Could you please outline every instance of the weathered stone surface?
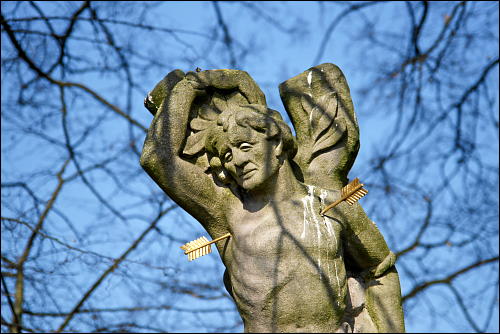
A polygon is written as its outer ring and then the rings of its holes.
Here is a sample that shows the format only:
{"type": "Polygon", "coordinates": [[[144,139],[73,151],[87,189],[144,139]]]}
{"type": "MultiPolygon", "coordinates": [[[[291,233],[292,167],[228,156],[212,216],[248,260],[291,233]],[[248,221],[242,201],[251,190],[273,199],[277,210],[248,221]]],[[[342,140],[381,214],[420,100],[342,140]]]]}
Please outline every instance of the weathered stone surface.
{"type": "Polygon", "coordinates": [[[403,332],[404,327],[399,280],[394,264],[395,256],[388,248],[383,237],[358,203],[351,206],[343,202],[323,216],[318,213],[339,197],[359,148],[359,131],[347,83],[340,69],[332,64],[322,64],[306,71],[280,85],[280,94],[296,131],[296,139],[279,113],[267,107],[264,94],[247,72],[227,69],[184,73],[178,69],[168,74],[146,98],[145,105],[155,116],[148,132],[141,157],[141,165],[168,195],[202,224],[213,239],[230,232],[231,237],[216,244],[225,268],[224,285],[233,297],[244,322],[245,332],[403,332]]]}
{"type": "Polygon", "coordinates": [[[173,88],[185,75],[183,71],[179,70],[174,70],[165,76],[165,78],[160,81],[147,96],[144,101],[145,106],[154,116],[160,107],[163,102],[167,99],[169,94],[173,88]]]}
{"type": "Polygon", "coordinates": [[[347,175],[355,159],[359,149],[359,129],[348,85],[344,76],[340,69],[333,64],[326,63],[311,68],[296,76],[280,84],[280,94],[286,110],[292,120],[297,136],[299,151],[295,159],[303,169],[306,184],[324,184],[326,178],[330,188],[339,189],[347,183],[347,175]],[[329,146],[318,151],[314,150],[315,138],[315,133],[325,131],[322,142],[327,142],[329,146]],[[317,119],[316,123],[310,121],[317,119]]]}

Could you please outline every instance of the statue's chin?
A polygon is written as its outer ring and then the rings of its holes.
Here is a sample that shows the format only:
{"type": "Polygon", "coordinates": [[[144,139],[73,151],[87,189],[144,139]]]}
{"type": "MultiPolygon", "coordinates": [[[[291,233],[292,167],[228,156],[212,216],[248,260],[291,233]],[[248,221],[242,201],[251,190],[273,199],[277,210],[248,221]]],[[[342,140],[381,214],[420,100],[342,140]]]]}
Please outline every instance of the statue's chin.
{"type": "Polygon", "coordinates": [[[258,194],[262,192],[266,192],[267,187],[266,189],[267,180],[261,180],[257,178],[253,178],[248,180],[244,180],[240,185],[240,187],[246,191],[251,193],[258,194]]]}
{"type": "Polygon", "coordinates": [[[240,180],[239,185],[239,186],[246,191],[253,191],[257,190],[262,186],[264,182],[257,176],[259,175],[253,175],[246,179],[240,180]]]}
{"type": "Polygon", "coordinates": [[[252,191],[256,189],[258,189],[259,183],[253,182],[249,180],[247,181],[242,181],[244,182],[240,183],[240,187],[246,191],[252,191]]]}

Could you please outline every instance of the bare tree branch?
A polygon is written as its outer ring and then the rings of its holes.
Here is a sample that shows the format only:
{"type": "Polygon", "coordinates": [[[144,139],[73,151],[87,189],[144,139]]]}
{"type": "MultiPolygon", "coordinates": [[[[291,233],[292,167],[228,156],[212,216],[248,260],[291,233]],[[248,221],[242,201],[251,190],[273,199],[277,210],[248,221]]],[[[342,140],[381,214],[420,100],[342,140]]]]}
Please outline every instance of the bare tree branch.
{"type": "Polygon", "coordinates": [[[313,62],[313,66],[319,63],[320,60],[324,53],[329,40],[336,26],[340,24],[342,20],[348,16],[352,13],[363,8],[378,4],[384,1],[369,1],[371,2],[358,3],[350,5],[349,7],[345,9],[334,18],[326,30],[323,37],[317,54],[313,62]]]}
{"type": "Polygon", "coordinates": [[[141,129],[142,129],[145,133],[148,129],[137,121],[126,114],[119,108],[105,99],[94,91],[83,84],[61,81],[54,79],[37,67],[31,59],[27,55],[20,45],[15,36],[11,28],[2,15],[1,18],[1,23],[8,35],[10,40],[18,51],[19,57],[25,61],[31,69],[41,77],[53,84],[55,84],[61,87],[75,87],[80,89],[88,93],[98,101],[109,108],[116,113],[124,118],[128,121],[141,129]]]}
{"type": "MultiPolygon", "coordinates": [[[[11,295],[5,282],[4,277],[2,272],[1,274],[0,274],[2,287],[4,291],[5,296],[7,297],[8,303],[9,306],[12,313],[13,320],[13,324],[9,324],[9,328],[11,332],[19,332],[20,328],[20,321],[15,310],[15,307],[12,301],[11,295]]],[[[4,260],[2,256],[2,261],[4,260]]],[[[2,320],[3,322],[3,317],[2,320]]]]}
{"type": "Polygon", "coordinates": [[[154,219],[151,223],[120,257],[114,261],[114,262],[107,270],[103,272],[90,288],[87,290],[79,301],[65,318],[61,324],[56,331],[58,333],[63,331],[84,303],[101,284],[108,275],[113,272],[128,255],[139,245],[165,214],[175,207],[175,205],[173,205],[159,213],[155,220],[154,219]]]}
{"type": "Polygon", "coordinates": [[[15,300],[14,304],[15,322],[14,332],[19,332],[22,325],[22,321],[24,297],[24,272],[23,267],[31,252],[34,241],[43,225],[45,219],[52,208],[64,184],[64,180],[62,176],[70,160],[68,158],[64,163],[61,169],[56,175],[58,182],[54,191],[53,192],[51,197],[47,203],[25,246],[21,256],[17,262],[17,270],[15,290],[15,300]]]}
{"type": "Polygon", "coordinates": [[[229,29],[226,22],[224,21],[220,7],[218,1],[212,1],[213,6],[216,13],[217,19],[218,22],[223,31],[224,37],[224,44],[226,45],[229,55],[229,56],[231,67],[235,68],[237,65],[237,61],[234,53],[233,46],[233,40],[230,34],[229,29]]]}
{"type": "Polygon", "coordinates": [[[415,287],[409,292],[403,296],[403,302],[415,296],[430,287],[439,284],[451,284],[452,281],[459,276],[470,271],[471,270],[486,264],[498,262],[499,258],[498,256],[484,260],[479,261],[461,269],[449,275],[444,278],[433,280],[426,282],[415,287]]]}

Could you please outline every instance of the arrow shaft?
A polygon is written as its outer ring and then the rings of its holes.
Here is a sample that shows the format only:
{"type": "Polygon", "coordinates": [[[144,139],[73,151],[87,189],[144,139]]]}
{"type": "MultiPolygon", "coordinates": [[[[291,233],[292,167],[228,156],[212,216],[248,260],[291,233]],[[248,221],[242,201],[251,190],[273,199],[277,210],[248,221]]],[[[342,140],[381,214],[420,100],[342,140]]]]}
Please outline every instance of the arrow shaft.
{"type": "Polygon", "coordinates": [[[345,200],[355,192],[364,186],[364,184],[360,184],[347,193],[347,194],[331,204],[324,208],[320,213],[322,215],[340,203],[345,200]]]}
{"type": "Polygon", "coordinates": [[[186,255],[192,252],[209,245],[226,238],[230,237],[231,235],[232,234],[228,233],[211,241],[202,245],[196,247],[190,250],[185,252],[186,255]]]}

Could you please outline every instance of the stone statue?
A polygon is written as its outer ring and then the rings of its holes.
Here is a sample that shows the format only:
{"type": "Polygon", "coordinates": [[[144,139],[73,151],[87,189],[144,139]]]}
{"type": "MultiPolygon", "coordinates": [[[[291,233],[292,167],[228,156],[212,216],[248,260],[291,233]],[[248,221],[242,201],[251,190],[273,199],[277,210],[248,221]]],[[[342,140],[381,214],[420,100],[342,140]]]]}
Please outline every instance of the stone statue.
{"type": "Polygon", "coordinates": [[[191,72],[171,71],[148,95],[144,104],[155,115],[146,138],[140,162],[143,168],[171,198],[200,222],[213,239],[229,233],[230,237],[218,243],[217,248],[225,266],[224,283],[235,302],[244,323],[245,332],[404,332],[404,325],[399,278],[395,266],[395,256],[389,249],[382,235],[358,203],[351,205],[344,202],[320,216],[320,211],[339,197],[340,189],[348,183],[347,175],[359,150],[359,130],[346,80],[337,66],[327,63],[312,68],[280,84],[280,94],[296,132],[296,138],[278,112],[267,107],[265,96],[250,76],[244,71],[224,69],[191,72]]]}

